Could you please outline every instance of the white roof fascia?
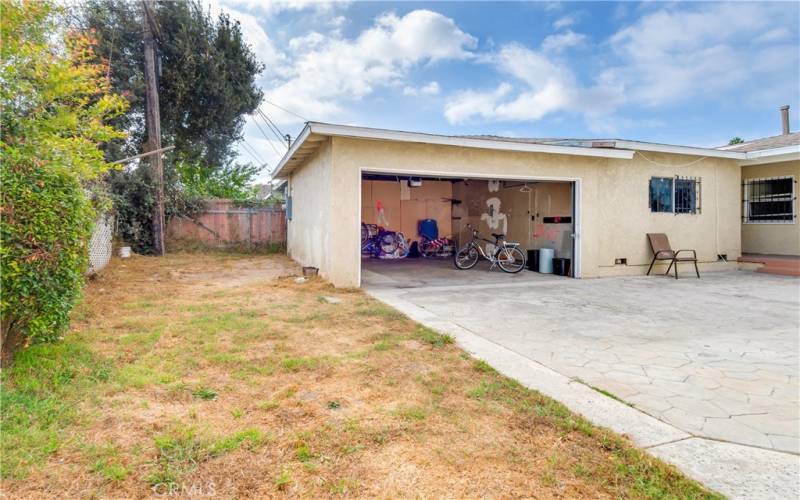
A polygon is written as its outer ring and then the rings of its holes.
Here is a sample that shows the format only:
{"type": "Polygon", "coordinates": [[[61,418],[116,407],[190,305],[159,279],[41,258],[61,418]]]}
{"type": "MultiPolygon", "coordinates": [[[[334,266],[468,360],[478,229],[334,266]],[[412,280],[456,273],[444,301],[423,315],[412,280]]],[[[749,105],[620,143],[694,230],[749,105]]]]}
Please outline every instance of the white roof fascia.
{"type": "Polygon", "coordinates": [[[754,151],[746,153],[746,159],[739,162],[739,165],[745,166],[779,162],[783,161],[800,160],[800,145],[792,145],[783,147],[764,150],[754,151]]]}
{"type": "Polygon", "coordinates": [[[447,136],[421,133],[347,126],[312,122],[310,124],[313,133],[323,135],[404,142],[410,142],[497,150],[531,152],[625,159],[630,159],[634,156],[632,151],[623,151],[606,148],[594,148],[551,145],[547,144],[515,142],[490,139],[447,136]]]}
{"type": "Polygon", "coordinates": [[[306,123],[306,124],[301,132],[295,139],[291,146],[280,161],[271,174],[271,178],[280,178],[282,169],[302,145],[311,133],[310,123],[306,123]]]}
{"type": "Polygon", "coordinates": [[[726,151],[709,148],[704,148],[653,143],[622,140],[614,140],[615,147],[625,149],[687,155],[708,157],[725,158],[744,160],[746,158],[745,153],[741,152],[726,151]]]}

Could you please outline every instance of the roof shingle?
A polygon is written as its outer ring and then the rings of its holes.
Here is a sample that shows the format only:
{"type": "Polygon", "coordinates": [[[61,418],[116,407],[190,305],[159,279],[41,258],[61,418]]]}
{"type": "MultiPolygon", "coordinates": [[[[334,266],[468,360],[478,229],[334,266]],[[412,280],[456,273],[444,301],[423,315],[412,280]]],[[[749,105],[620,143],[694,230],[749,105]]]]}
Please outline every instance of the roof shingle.
{"type": "Polygon", "coordinates": [[[724,149],[728,151],[747,152],[765,150],[791,146],[800,145],[800,132],[757,139],[749,141],[732,146],[723,146],[718,149],[724,149]]]}

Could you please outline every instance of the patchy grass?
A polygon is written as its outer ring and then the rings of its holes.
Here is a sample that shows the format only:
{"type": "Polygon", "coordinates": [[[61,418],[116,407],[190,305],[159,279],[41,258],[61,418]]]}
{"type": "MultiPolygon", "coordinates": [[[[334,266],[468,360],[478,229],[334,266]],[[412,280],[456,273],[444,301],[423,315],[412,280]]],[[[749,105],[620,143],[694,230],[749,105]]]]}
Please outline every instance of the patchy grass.
{"type": "Polygon", "coordinates": [[[452,338],[416,324],[403,315],[355,290],[338,290],[315,278],[298,285],[289,276],[297,270],[283,256],[244,256],[221,252],[118,260],[88,285],[83,301],[73,314],[73,328],[61,344],[33,346],[2,372],[2,491],[10,497],[43,497],[57,492],[66,497],[149,497],[174,492],[181,496],[214,494],[221,497],[326,496],[410,497],[712,498],[716,496],[611,432],[594,426],[559,403],[527,389],[456,348],[452,338]]]}
{"type": "Polygon", "coordinates": [[[594,386],[579,378],[576,378],[575,381],[587,386],[593,390],[607,397],[629,406],[633,407],[633,405],[627,402],[615,394],[607,390],[594,386]]]}
{"type": "Polygon", "coordinates": [[[427,327],[421,325],[417,325],[415,331],[416,336],[422,341],[427,343],[435,347],[441,347],[453,343],[454,341],[453,337],[449,335],[439,333],[427,327]]]}

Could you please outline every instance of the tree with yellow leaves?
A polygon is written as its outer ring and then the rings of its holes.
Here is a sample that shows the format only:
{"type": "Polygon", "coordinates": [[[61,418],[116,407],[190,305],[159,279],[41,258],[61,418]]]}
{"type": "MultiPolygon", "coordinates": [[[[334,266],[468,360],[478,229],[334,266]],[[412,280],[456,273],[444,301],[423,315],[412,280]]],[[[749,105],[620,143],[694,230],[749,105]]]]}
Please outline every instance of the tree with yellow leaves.
{"type": "Polygon", "coordinates": [[[33,0],[0,0],[1,15],[0,76],[0,137],[2,196],[0,219],[0,263],[2,275],[1,320],[2,359],[8,361],[16,350],[32,343],[59,339],[68,326],[69,314],[80,292],[88,260],[87,249],[96,214],[87,185],[110,168],[99,145],[125,135],[106,123],[127,109],[127,100],[111,92],[105,64],[96,62],[91,34],[59,33],[54,4],[33,0]]]}

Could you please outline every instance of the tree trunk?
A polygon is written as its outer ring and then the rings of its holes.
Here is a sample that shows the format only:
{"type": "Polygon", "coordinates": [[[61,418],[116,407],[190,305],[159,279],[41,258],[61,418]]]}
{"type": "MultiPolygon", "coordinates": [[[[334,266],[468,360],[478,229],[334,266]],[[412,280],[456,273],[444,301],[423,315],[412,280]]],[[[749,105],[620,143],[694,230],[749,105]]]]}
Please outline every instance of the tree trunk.
{"type": "Polygon", "coordinates": [[[5,367],[12,361],[15,354],[18,350],[26,345],[27,339],[22,330],[21,325],[17,324],[11,319],[4,318],[0,324],[0,365],[5,367]]]}

